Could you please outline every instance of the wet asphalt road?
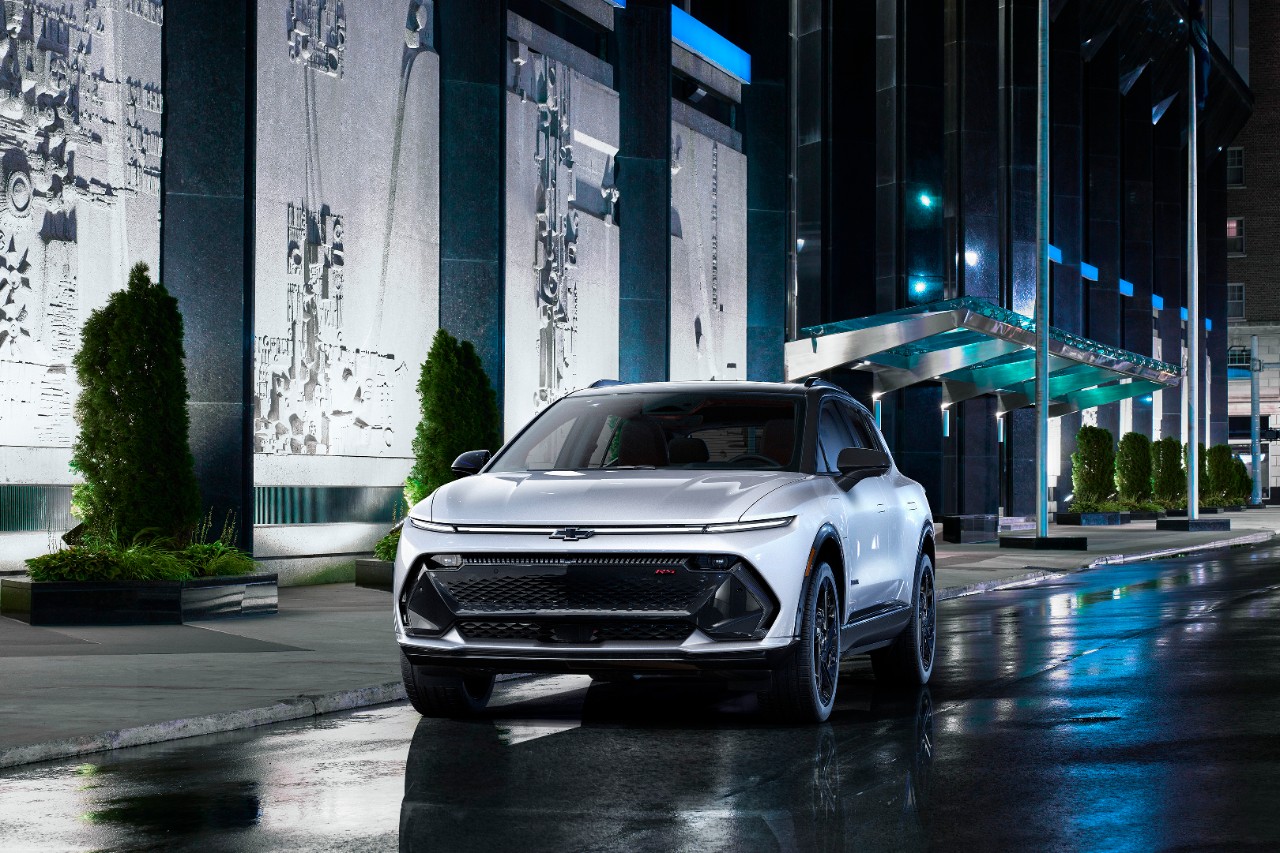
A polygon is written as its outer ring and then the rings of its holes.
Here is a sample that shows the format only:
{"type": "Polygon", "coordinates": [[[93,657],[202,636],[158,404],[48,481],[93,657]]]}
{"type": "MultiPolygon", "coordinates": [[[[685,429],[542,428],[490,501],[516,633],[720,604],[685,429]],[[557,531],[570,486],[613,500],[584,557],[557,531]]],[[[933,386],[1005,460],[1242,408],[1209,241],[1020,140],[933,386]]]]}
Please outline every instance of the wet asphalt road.
{"type": "Polygon", "coordinates": [[[863,661],[848,661],[842,673],[840,702],[830,724],[812,728],[778,727],[759,717],[753,697],[682,684],[593,685],[584,676],[534,679],[501,685],[489,714],[477,722],[421,720],[408,707],[396,706],[0,772],[0,850],[784,850],[1278,850],[1280,839],[1280,550],[1234,551],[1219,558],[1140,564],[1072,576],[1062,582],[951,601],[940,606],[941,659],[931,688],[907,693],[879,689],[863,661]]]}

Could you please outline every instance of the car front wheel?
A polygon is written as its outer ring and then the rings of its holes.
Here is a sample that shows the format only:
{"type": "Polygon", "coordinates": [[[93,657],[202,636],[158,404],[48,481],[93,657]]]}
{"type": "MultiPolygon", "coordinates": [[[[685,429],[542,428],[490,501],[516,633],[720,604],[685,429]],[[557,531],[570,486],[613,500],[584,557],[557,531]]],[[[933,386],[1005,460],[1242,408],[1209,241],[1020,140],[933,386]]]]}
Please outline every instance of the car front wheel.
{"type": "Polygon", "coordinates": [[[821,563],[815,567],[805,594],[798,640],[784,662],[772,672],[772,688],[761,696],[763,706],[784,720],[800,723],[818,723],[827,720],[834,706],[839,676],[841,614],[834,574],[829,564],[821,563]]]}
{"type": "Polygon", "coordinates": [[[871,653],[872,668],[877,680],[906,685],[922,685],[928,683],[933,670],[936,651],[936,625],[937,603],[933,563],[929,555],[922,548],[917,560],[912,599],[912,613],[910,621],[898,638],[889,646],[871,653]]]}
{"type": "Polygon", "coordinates": [[[485,708],[493,691],[494,674],[458,675],[429,675],[412,664],[402,649],[401,660],[402,677],[407,697],[414,709],[424,716],[461,719],[475,715],[485,708]]]}

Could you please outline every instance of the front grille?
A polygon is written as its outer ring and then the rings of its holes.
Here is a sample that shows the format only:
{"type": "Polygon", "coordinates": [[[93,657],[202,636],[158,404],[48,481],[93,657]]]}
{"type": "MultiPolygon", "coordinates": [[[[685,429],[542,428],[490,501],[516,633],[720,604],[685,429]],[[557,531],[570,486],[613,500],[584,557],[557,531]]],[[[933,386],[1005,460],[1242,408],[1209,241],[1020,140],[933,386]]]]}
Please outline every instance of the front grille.
{"type": "Polygon", "coordinates": [[[682,579],[677,576],[637,579],[600,576],[526,575],[521,577],[478,577],[441,579],[449,594],[457,602],[460,611],[479,613],[553,611],[633,612],[689,612],[696,606],[703,590],[701,579],[682,579]]]}
{"type": "Polygon", "coordinates": [[[690,570],[686,555],[464,555],[459,570],[432,572],[434,581],[459,614],[573,612],[616,613],[693,613],[714,590],[719,581],[718,573],[690,570]]]}
{"type": "Polygon", "coordinates": [[[693,631],[689,623],[610,620],[598,624],[564,623],[540,623],[493,621],[463,621],[456,624],[459,631],[467,640],[532,640],[548,643],[591,643],[607,641],[684,641],[693,631]]]}

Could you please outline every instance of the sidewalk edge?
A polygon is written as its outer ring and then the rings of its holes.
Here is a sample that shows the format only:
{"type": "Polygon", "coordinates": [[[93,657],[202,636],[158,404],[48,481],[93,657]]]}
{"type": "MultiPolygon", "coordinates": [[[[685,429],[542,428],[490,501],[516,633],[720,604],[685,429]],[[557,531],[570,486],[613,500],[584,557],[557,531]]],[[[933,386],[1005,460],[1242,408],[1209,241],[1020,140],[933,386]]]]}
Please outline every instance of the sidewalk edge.
{"type": "Polygon", "coordinates": [[[403,700],[406,696],[402,682],[396,681],[360,688],[313,695],[301,695],[281,700],[264,707],[205,715],[103,732],[95,735],[79,736],[32,744],[0,748],[0,769],[32,763],[65,759],[98,752],[245,729],[267,724],[295,720],[403,700]]]}
{"type": "Polygon", "coordinates": [[[1110,565],[1156,559],[1175,555],[1269,542],[1276,537],[1276,532],[1263,530],[1251,534],[1189,546],[1175,547],[1131,554],[1116,554],[1100,557],[1081,568],[1090,569],[1110,565]]]}

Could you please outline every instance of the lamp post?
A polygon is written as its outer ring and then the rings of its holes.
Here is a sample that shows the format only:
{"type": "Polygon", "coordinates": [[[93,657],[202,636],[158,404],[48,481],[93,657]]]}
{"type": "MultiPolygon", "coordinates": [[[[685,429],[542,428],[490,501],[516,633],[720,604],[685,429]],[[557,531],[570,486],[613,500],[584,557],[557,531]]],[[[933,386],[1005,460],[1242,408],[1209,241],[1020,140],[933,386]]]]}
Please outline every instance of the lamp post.
{"type": "Polygon", "coordinates": [[[1186,392],[1188,427],[1188,466],[1187,473],[1188,519],[1194,521],[1199,518],[1199,452],[1200,434],[1198,393],[1201,326],[1199,296],[1198,217],[1198,134],[1197,71],[1194,41],[1195,33],[1192,25],[1188,48],[1189,87],[1188,92],[1188,216],[1187,251],[1188,305],[1186,392]]]}
{"type": "Polygon", "coordinates": [[[1050,58],[1050,27],[1049,0],[1041,0],[1038,4],[1038,97],[1037,120],[1037,202],[1036,206],[1037,252],[1035,315],[1037,333],[1035,401],[1037,416],[1036,442],[1037,524],[1037,538],[1046,538],[1048,534],[1048,461],[1049,439],[1048,408],[1050,284],[1049,245],[1050,241],[1049,224],[1050,189],[1049,173],[1050,137],[1049,66],[1050,58]]]}

